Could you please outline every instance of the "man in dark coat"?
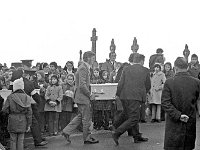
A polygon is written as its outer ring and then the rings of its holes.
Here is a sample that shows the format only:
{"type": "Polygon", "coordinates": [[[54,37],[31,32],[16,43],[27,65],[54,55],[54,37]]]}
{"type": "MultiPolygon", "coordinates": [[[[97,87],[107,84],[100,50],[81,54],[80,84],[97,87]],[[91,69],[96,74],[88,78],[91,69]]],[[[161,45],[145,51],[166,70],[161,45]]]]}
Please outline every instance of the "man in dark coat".
{"type": "Polygon", "coordinates": [[[114,122],[113,127],[115,128],[113,134],[113,138],[117,146],[119,144],[118,141],[119,137],[126,131],[129,129],[132,129],[133,138],[135,143],[143,142],[149,140],[147,138],[143,138],[139,132],[139,124],[140,108],[141,102],[146,100],[146,94],[150,89],[151,87],[150,76],[149,72],[147,68],[143,67],[145,56],[137,53],[135,54],[130,54],[134,56],[133,60],[133,64],[127,67],[123,70],[122,75],[118,84],[116,95],[116,96],[120,98],[123,107],[123,111],[120,115],[118,119],[114,122]]]}
{"type": "Polygon", "coordinates": [[[167,150],[191,150],[195,148],[196,130],[196,105],[199,104],[199,99],[198,101],[200,90],[200,81],[197,79],[193,77],[187,72],[188,64],[184,58],[182,57],[178,57],[174,63],[176,74],[174,77],[169,79],[165,82],[161,100],[162,100],[162,105],[164,109],[167,114],[166,121],[165,132],[164,149],[167,150]]]}

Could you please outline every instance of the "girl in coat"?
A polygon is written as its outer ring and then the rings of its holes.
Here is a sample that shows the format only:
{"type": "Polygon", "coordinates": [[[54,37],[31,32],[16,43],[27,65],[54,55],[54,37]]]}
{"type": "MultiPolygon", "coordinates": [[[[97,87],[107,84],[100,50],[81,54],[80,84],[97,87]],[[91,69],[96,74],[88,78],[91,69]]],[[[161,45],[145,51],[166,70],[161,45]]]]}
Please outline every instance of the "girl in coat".
{"type": "Polygon", "coordinates": [[[168,62],[164,64],[164,68],[163,72],[165,75],[166,79],[173,77],[174,77],[174,72],[172,66],[173,65],[169,62],[168,62]]]}
{"type": "Polygon", "coordinates": [[[49,135],[57,135],[58,133],[58,128],[59,114],[61,111],[61,101],[63,97],[63,92],[62,87],[58,85],[59,80],[57,76],[58,75],[52,75],[50,79],[50,84],[47,88],[45,95],[46,102],[44,110],[47,112],[48,120],[48,125],[49,135]]]}
{"type": "Polygon", "coordinates": [[[24,136],[25,132],[30,130],[30,127],[32,123],[32,116],[31,101],[31,97],[24,93],[26,92],[23,91],[24,87],[24,83],[22,78],[18,79],[13,82],[13,93],[8,96],[4,106],[3,107],[3,111],[9,114],[8,124],[7,128],[10,134],[10,149],[13,150],[23,150],[24,148],[23,141],[24,143],[24,136]]]}
{"type": "Polygon", "coordinates": [[[153,75],[151,79],[151,99],[149,101],[150,104],[152,109],[152,122],[151,120],[152,124],[154,122],[161,122],[161,96],[163,87],[166,80],[165,74],[161,71],[161,66],[159,64],[155,64],[154,67],[154,71],[153,75]]]}
{"type": "Polygon", "coordinates": [[[63,94],[63,98],[61,103],[62,105],[62,112],[60,114],[59,122],[59,126],[60,130],[62,130],[68,125],[71,120],[73,107],[74,99],[74,89],[75,83],[74,85],[75,76],[72,74],[68,74],[65,78],[63,85],[62,83],[63,94]]]}
{"type": "Polygon", "coordinates": [[[91,83],[94,84],[101,84],[102,80],[99,73],[100,73],[100,72],[99,68],[95,68],[94,70],[93,68],[93,75],[92,73],[91,83]]]}

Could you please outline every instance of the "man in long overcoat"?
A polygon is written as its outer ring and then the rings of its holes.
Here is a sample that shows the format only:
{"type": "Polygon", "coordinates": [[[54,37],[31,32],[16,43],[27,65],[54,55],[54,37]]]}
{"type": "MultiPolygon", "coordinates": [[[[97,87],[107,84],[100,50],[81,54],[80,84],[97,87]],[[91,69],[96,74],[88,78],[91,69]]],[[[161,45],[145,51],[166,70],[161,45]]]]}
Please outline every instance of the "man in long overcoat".
{"type": "Polygon", "coordinates": [[[191,150],[195,148],[196,130],[196,105],[199,104],[199,99],[198,101],[200,90],[200,81],[197,79],[191,76],[187,71],[188,65],[184,58],[182,57],[178,57],[174,63],[176,74],[174,77],[169,79],[165,82],[161,100],[162,100],[162,105],[164,109],[167,114],[166,122],[165,131],[164,150],[191,150]]]}

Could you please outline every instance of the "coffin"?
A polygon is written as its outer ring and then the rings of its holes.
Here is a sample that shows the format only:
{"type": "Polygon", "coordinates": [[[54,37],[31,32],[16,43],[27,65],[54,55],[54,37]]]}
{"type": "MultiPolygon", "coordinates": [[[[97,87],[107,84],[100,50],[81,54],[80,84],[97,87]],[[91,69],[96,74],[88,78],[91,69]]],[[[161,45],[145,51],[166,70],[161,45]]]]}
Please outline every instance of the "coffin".
{"type": "Polygon", "coordinates": [[[108,83],[104,84],[91,84],[91,92],[95,94],[96,95],[98,96],[94,99],[97,100],[111,100],[115,99],[115,98],[117,87],[118,84],[116,83],[108,83]]]}

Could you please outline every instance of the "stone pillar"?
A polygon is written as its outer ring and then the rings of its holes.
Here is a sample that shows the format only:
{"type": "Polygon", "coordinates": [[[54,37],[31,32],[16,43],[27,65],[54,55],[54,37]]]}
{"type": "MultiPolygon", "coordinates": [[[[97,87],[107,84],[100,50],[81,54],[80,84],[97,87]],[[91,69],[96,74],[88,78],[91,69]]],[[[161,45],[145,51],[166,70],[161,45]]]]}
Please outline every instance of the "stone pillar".
{"type": "Polygon", "coordinates": [[[116,46],[114,42],[114,38],[113,40],[112,38],[110,48],[110,52],[115,52],[116,48],[116,46]]]}
{"type": "Polygon", "coordinates": [[[95,53],[95,61],[96,59],[96,42],[98,39],[98,37],[96,35],[96,29],[94,28],[93,27],[91,40],[92,42],[92,47],[91,51],[95,53]]]}
{"type": "Polygon", "coordinates": [[[132,49],[133,53],[137,53],[138,49],[139,49],[139,45],[138,45],[136,37],[134,37],[133,43],[131,47],[131,51],[132,49]]]}
{"type": "Polygon", "coordinates": [[[189,51],[188,46],[189,45],[185,44],[185,48],[183,52],[184,57],[188,63],[188,58],[190,54],[190,49],[189,51]]]}

